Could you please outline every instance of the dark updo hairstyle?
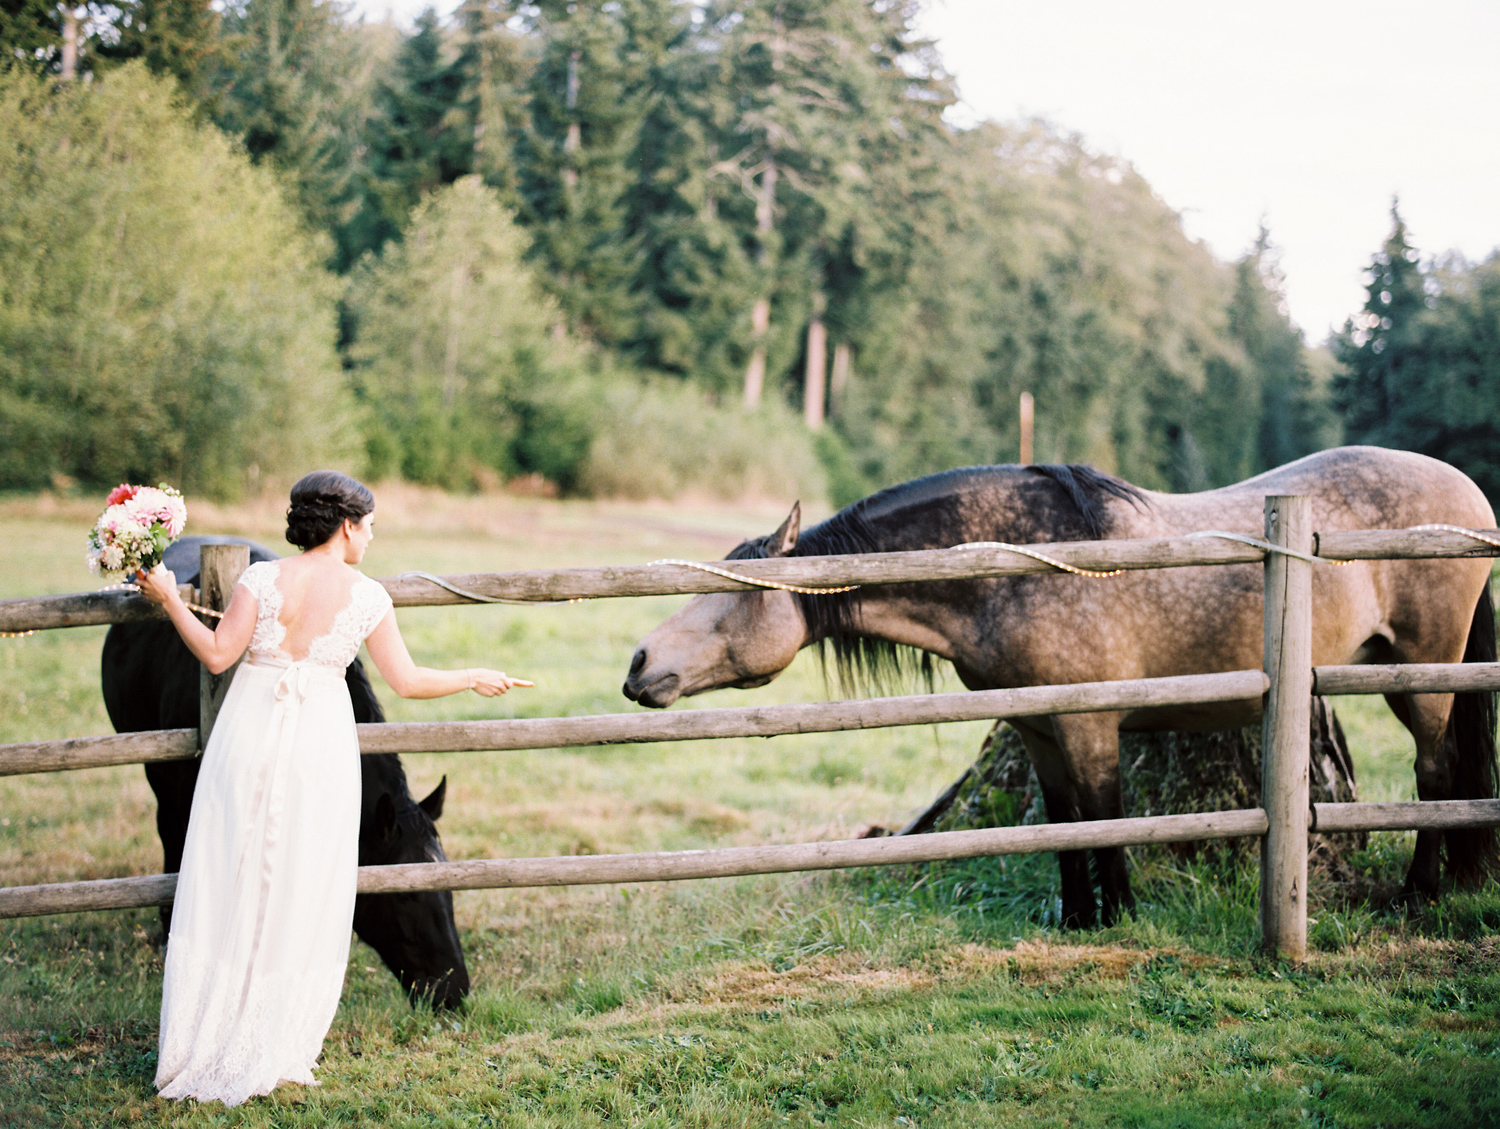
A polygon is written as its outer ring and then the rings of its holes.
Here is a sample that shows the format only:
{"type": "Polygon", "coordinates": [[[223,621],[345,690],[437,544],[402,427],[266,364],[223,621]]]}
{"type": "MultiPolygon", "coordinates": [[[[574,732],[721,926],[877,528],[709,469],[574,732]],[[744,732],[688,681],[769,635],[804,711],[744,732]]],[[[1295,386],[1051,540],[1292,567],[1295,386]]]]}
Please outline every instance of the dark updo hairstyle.
{"type": "Polygon", "coordinates": [[[374,510],[374,498],[370,490],[360,482],[337,471],[321,470],[308,473],[292,487],[287,515],[286,541],[300,548],[307,549],[324,544],[337,532],[345,519],[358,522],[374,510]]]}

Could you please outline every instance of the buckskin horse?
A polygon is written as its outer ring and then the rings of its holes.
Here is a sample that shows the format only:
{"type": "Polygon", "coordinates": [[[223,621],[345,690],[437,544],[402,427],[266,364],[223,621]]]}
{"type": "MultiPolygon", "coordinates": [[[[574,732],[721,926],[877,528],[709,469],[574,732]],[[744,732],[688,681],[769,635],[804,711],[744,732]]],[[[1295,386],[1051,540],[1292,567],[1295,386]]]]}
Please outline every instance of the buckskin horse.
{"type": "MultiPolygon", "coordinates": [[[[805,595],[773,590],[699,595],[647,636],[635,651],[623,693],[650,708],[719,687],[764,686],[808,644],[830,649],[843,683],[878,683],[919,655],[928,670],[933,656],[950,661],[967,688],[982,689],[1129,679],[1261,668],[1263,644],[1263,569],[1258,564],[1132,571],[1105,579],[1056,574],[864,587],[837,595],[805,595]]],[[[1260,536],[1266,495],[1309,495],[1314,530],[1404,528],[1429,522],[1492,529],[1495,516],[1480,489],[1460,471],[1422,455],[1369,447],[1327,450],[1220,490],[1178,495],[1147,491],[1086,466],[986,466],[947,471],[879,491],[800,534],[799,506],[773,534],[740,544],[727,559],[928,550],[981,541],[1027,544],[1082,540],[1174,537],[1211,529],[1260,536]]],[[[1495,661],[1495,632],[1487,558],[1318,564],[1313,568],[1314,664],[1495,661]]],[[[1122,817],[1117,733],[1126,730],[1214,730],[1248,725],[1260,716],[1261,701],[1015,719],[1035,768],[1050,822],[1122,817]]],[[[1417,792],[1422,799],[1489,798],[1496,794],[1495,694],[1387,694],[1388,704],[1415,739],[1417,792]]],[[[1436,896],[1444,853],[1449,872],[1463,884],[1480,879],[1497,858],[1495,831],[1419,832],[1402,895],[1410,901],[1436,896]]],[[[1085,851],[1059,853],[1063,923],[1074,928],[1093,925],[1100,913],[1085,851]]],[[[1134,906],[1122,848],[1094,851],[1105,923],[1134,906]]]]}
{"type": "MultiPolygon", "coordinates": [[[[439,1008],[457,1009],[468,994],[470,983],[454,918],[451,892],[434,891],[357,896],[353,928],[398,978],[413,1005],[424,1000],[439,1008]]],[[[106,708],[118,732],[198,727],[200,666],[167,621],[113,625],[107,635],[101,657],[101,679],[106,708]]],[[[446,860],[434,823],[442,813],[447,777],[420,803],[412,798],[399,757],[393,754],[361,755],[362,788],[358,859],[361,866],[446,860]]],[[[158,802],[157,823],[168,874],[179,870],[200,763],[199,759],[147,763],[146,775],[158,802]]],[[[200,545],[234,543],[250,545],[252,561],[276,559],[276,554],[253,542],[231,537],[184,537],[167,549],[165,563],[181,583],[194,583],[199,573],[200,545]]],[[[358,658],[345,671],[356,722],[384,722],[384,713],[358,658]]],[[[162,907],[163,927],[170,928],[170,907],[162,907]]]]}

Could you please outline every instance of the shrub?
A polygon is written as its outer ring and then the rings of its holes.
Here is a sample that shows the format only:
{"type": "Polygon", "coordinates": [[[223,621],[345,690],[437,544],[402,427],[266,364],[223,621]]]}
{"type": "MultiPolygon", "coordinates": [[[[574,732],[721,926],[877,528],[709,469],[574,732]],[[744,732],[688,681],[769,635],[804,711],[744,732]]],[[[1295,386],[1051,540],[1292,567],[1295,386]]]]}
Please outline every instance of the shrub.
{"type": "Polygon", "coordinates": [[[264,476],[291,476],[313,465],[337,463],[353,451],[352,417],[336,354],[335,285],[321,267],[327,245],[304,230],[270,171],[256,168],[223,134],[194,122],[170,83],[132,64],[90,84],[54,84],[15,70],[0,73],[0,487],[35,488],[62,473],[92,484],[168,479],[190,491],[234,496],[264,476]]]}

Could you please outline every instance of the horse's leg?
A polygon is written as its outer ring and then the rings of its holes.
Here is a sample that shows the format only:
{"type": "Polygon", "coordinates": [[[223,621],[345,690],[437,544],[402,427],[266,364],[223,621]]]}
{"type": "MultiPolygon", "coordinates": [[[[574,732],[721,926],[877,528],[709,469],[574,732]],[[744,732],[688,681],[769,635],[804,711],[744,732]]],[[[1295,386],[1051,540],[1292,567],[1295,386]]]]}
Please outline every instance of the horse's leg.
{"type": "MultiPolygon", "coordinates": [[[[1122,716],[1116,712],[1058,716],[1053,723],[1074,772],[1079,814],[1075,818],[1086,820],[1124,819],[1119,760],[1119,724],[1122,716]]],[[[1117,923],[1122,911],[1133,912],[1135,904],[1127,873],[1125,848],[1121,847],[1095,848],[1094,853],[1102,904],[1102,921],[1105,926],[1117,923]]]]}
{"type": "MultiPolygon", "coordinates": [[[[1078,807],[1066,759],[1054,733],[1050,718],[1015,719],[1014,724],[1021,736],[1040,784],[1049,823],[1064,823],[1078,820],[1078,807]]],[[[1097,918],[1097,904],[1090,875],[1086,850],[1057,852],[1062,899],[1061,925],[1068,929],[1093,927],[1097,918]]]]}
{"type": "MultiPolygon", "coordinates": [[[[1050,823],[1062,823],[1123,816],[1119,782],[1117,714],[1096,714],[1020,720],[1017,726],[1026,745],[1042,789],[1050,823]]],[[[1097,923],[1099,908],[1085,850],[1058,852],[1062,897],[1062,923],[1065,928],[1088,928],[1097,923]]],[[[1104,922],[1113,924],[1122,908],[1134,908],[1121,848],[1106,848],[1095,852],[1104,899],[1104,922]]]]}
{"type": "MultiPolygon", "coordinates": [[[[1445,739],[1453,700],[1452,694],[1409,695],[1387,695],[1386,699],[1392,710],[1412,734],[1416,748],[1415,767],[1418,795],[1421,800],[1439,800],[1451,798],[1452,790],[1454,747],[1445,739]]],[[[1439,892],[1442,832],[1419,830],[1410,867],[1400,895],[1402,901],[1410,904],[1434,900],[1439,892]]]]}

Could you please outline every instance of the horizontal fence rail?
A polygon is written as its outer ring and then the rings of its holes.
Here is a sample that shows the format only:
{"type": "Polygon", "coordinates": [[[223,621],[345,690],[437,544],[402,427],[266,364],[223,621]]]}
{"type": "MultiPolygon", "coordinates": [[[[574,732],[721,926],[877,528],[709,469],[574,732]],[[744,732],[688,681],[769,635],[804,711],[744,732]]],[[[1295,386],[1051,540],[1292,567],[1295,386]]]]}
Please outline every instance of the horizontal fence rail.
{"type": "MultiPolygon", "coordinates": [[[[1261,808],[1232,811],[945,832],[922,835],[639,854],[471,860],[359,868],[358,889],[361,894],[668,881],[919,863],[977,857],[1259,836],[1267,831],[1266,813],[1261,808]]],[[[172,902],[176,874],[0,888],[0,918],[159,906],[172,902]]],[[[1313,804],[1310,824],[1320,833],[1366,830],[1478,828],[1500,826],[1500,799],[1373,804],[1313,804]]]]}
{"type": "Polygon", "coordinates": [[[1456,663],[1448,664],[1352,665],[1313,667],[1313,694],[1321,696],[1403,693],[1427,693],[1493,691],[1500,690],[1500,663],[1456,663]]]}
{"type": "MultiPolygon", "coordinates": [[[[1025,717],[1247,700],[1266,693],[1266,675],[1258,670],[1238,670],[1220,675],[1193,675],[1122,682],[1081,682],[1070,687],[1024,687],[1013,690],[981,690],[779,706],[737,706],[731,709],[686,709],[665,714],[603,714],[566,718],[511,718],[495,721],[414,721],[359,725],[361,753],[452,753],[635,744],[658,741],[705,741],[716,738],[765,738],[793,733],[813,733],[1025,717]]],[[[145,732],[0,746],[0,776],[189,759],[198,755],[198,729],[158,729],[145,732]]],[[[1326,666],[1313,668],[1313,694],[1392,694],[1500,690],[1500,663],[1412,663],[1401,666],[1326,666]]]]}
{"type": "MultiPolygon", "coordinates": [[[[1268,685],[1264,671],[1250,670],[1205,675],[769,706],[483,721],[360,724],[357,728],[362,753],[514,750],[785,735],[1068,713],[1142,709],[1160,706],[1242,701],[1260,698],[1268,685]]],[[[197,755],[196,730],[183,729],[0,746],[0,775],[180,759],[197,755]]]]}
{"type": "MultiPolygon", "coordinates": [[[[713,565],[764,581],[819,587],[991,578],[1056,572],[1051,565],[1006,549],[974,548],[857,555],[816,556],[717,562],[713,565]]],[[[490,599],[528,603],[600,598],[741,591],[757,587],[684,565],[659,564],[453,575],[442,578],[451,585],[490,599]]],[[[1267,555],[1262,548],[1208,535],[1166,539],[1071,542],[1030,546],[1033,550],[1077,568],[1105,571],[1261,563],[1267,555]]],[[[122,592],[95,592],[0,600],[0,631],[14,632],[160,619],[164,614],[140,596],[122,592]]],[[[1500,549],[1457,533],[1438,531],[1330,531],[1315,536],[1318,555],[1330,559],[1485,557],[1500,555],[1500,549]]],[[[430,581],[413,576],[381,579],[396,606],[428,606],[472,603],[430,581]]],[[[1500,530],[1483,530],[1487,535],[1500,537],[1500,530]]]]}
{"type": "MultiPolygon", "coordinates": [[[[1030,716],[1247,700],[1263,695],[1268,681],[1261,670],[1170,678],[771,706],[488,721],[361,724],[358,728],[361,753],[501,751],[780,735],[1030,716]]],[[[185,759],[199,755],[196,728],[53,740],[0,746],[0,776],[185,759]]],[[[1500,663],[1314,667],[1314,692],[1323,695],[1500,690],[1500,663]]]]}

